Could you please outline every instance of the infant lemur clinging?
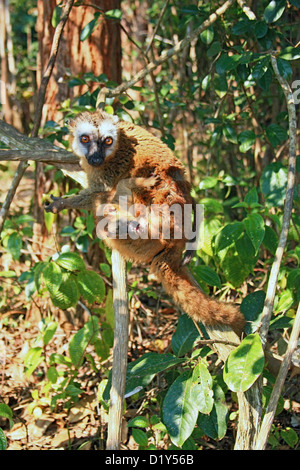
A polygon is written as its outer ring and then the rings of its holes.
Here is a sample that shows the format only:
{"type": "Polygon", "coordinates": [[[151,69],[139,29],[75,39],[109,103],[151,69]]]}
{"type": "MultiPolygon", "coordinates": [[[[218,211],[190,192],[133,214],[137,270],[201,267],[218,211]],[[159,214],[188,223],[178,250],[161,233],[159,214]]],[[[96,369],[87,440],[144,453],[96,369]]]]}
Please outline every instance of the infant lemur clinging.
{"type": "MultiPolygon", "coordinates": [[[[69,123],[71,148],[80,159],[81,167],[86,172],[88,180],[88,188],[83,190],[77,195],[66,198],[52,198],[53,202],[45,206],[45,210],[56,213],[66,208],[81,208],[92,210],[97,224],[100,219],[98,207],[108,202],[115,202],[118,195],[129,194],[133,203],[146,206],[166,204],[170,207],[176,203],[183,209],[186,204],[194,204],[190,194],[191,188],[190,183],[186,180],[184,167],[165,144],[146,130],[131,123],[119,121],[117,116],[113,116],[99,110],[95,112],[83,112],[69,123]]],[[[160,237],[156,239],[139,237],[122,239],[118,237],[105,239],[105,243],[111,248],[117,249],[126,259],[139,263],[151,264],[151,270],[162,283],[166,291],[194,321],[200,321],[207,325],[227,324],[240,335],[244,325],[244,318],[236,305],[219,302],[208,297],[201,291],[185,264],[192,254],[188,253],[183,256],[187,239],[173,237],[174,221],[170,215],[170,239],[160,237]]]]}

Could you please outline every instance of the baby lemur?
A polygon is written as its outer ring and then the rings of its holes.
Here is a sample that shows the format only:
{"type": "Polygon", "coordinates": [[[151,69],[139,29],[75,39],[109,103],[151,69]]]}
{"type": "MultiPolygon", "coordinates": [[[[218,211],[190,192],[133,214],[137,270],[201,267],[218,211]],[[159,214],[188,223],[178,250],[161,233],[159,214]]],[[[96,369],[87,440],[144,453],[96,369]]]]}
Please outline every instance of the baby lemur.
{"type": "MultiPolygon", "coordinates": [[[[69,123],[71,147],[74,153],[80,157],[81,167],[86,172],[88,180],[88,188],[83,190],[77,195],[66,198],[52,198],[53,202],[45,206],[45,210],[55,213],[67,208],[81,208],[92,210],[97,224],[107,214],[101,208],[107,203],[112,203],[113,209],[119,195],[130,195],[130,202],[150,208],[155,204],[157,208],[166,204],[170,207],[176,205],[183,209],[185,205],[194,203],[190,194],[191,187],[185,176],[184,167],[167,146],[156,137],[139,126],[126,122],[119,121],[117,117],[101,111],[81,113],[69,123]]],[[[117,249],[126,259],[139,263],[151,264],[151,270],[162,283],[166,291],[192,319],[211,325],[223,324],[228,325],[240,335],[244,325],[244,317],[235,305],[221,302],[211,299],[202,292],[185,264],[191,256],[190,251],[182,258],[187,240],[183,235],[180,239],[174,236],[175,224],[174,216],[170,215],[170,235],[168,239],[162,236],[155,238],[139,236],[134,239],[130,237],[122,238],[118,236],[105,238],[105,243],[111,248],[117,249]]],[[[138,232],[140,228],[136,223],[135,228],[138,232]]],[[[182,224],[184,224],[184,215],[182,215],[182,224]]],[[[135,217],[131,214],[130,220],[135,217]]]]}

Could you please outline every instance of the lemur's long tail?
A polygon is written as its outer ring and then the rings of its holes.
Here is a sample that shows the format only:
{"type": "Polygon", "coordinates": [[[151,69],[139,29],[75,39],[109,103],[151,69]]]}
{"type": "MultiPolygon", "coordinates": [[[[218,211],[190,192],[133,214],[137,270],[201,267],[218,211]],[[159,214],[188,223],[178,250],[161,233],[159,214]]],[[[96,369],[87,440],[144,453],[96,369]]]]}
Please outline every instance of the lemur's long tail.
{"type": "Polygon", "coordinates": [[[183,267],[175,271],[168,263],[162,263],[157,272],[166,291],[174,300],[193,320],[201,322],[205,325],[216,325],[221,324],[230,326],[238,335],[241,335],[245,322],[244,317],[237,306],[227,303],[220,302],[209,298],[197,286],[196,282],[187,268],[183,267]]]}

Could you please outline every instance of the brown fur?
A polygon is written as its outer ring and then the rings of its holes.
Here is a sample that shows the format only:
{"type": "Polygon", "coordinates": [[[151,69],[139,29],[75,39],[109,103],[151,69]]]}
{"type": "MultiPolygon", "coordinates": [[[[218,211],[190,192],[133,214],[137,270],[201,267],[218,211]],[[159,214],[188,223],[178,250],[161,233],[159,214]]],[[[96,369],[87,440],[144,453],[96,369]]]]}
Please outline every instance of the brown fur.
{"type": "MultiPolygon", "coordinates": [[[[85,158],[81,158],[81,165],[88,175],[89,188],[68,199],[63,199],[47,209],[55,212],[65,207],[87,207],[93,211],[97,223],[102,219],[96,215],[99,204],[115,201],[117,195],[131,193],[133,202],[149,206],[153,204],[179,204],[183,209],[184,205],[193,203],[190,193],[191,188],[189,182],[185,178],[185,172],[182,163],[176,158],[168,147],[157,138],[139,126],[124,122],[118,122],[118,147],[114,154],[107,157],[102,165],[96,168],[90,166],[85,158]],[[139,184],[133,185],[126,191],[121,181],[129,178],[139,178],[139,184]],[[151,184],[143,184],[143,178],[151,179],[151,184]],[[61,207],[61,201],[69,201],[64,203],[61,207]]],[[[174,300],[193,320],[202,322],[207,325],[227,324],[240,335],[244,325],[244,318],[237,307],[231,304],[219,302],[208,297],[200,290],[188,269],[182,266],[182,255],[185,248],[186,239],[177,240],[171,237],[171,239],[144,239],[138,238],[134,240],[128,238],[124,240],[107,238],[105,241],[110,248],[116,249],[127,259],[139,263],[151,264],[151,271],[157,275],[167,292],[174,300]]],[[[104,119],[108,119],[106,114],[100,111],[95,113],[84,112],[71,124],[71,133],[76,127],[78,120],[98,123],[104,119]]],[[[171,234],[174,227],[171,222],[171,234]]]]}

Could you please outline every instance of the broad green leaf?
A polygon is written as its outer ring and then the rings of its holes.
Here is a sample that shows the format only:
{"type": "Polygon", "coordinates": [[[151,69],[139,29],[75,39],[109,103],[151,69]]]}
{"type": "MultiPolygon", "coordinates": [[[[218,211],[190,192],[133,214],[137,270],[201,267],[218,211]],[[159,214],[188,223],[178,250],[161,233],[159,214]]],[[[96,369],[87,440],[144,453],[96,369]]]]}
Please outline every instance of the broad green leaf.
{"type": "Polygon", "coordinates": [[[138,427],[145,428],[149,427],[149,419],[143,416],[136,416],[128,422],[127,426],[130,427],[138,427]]]}
{"type": "Polygon", "coordinates": [[[255,65],[252,70],[252,76],[255,81],[256,81],[262,77],[266,72],[268,69],[270,62],[270,57],[269,55],[265,57],[264,57],[258,61],[255,65]]]}
{"type": "Polygon", "coordinates": [[[94,14],[94,18],[82,29],[80,36],[80,40],[83,41],[90,37],[90,36],[96,28],[98,24],[99,16],[100,18],[100,14],[101,13],[97,12],[94,14]]]}
{"type": "Polygon", "coordinates": [[[245,218],[243,222],[245,226],[246,232],[250,239],[255,249],[255,253],[257,253],[263,240],[265,233],[265,226],[264,221],[261,215],[259,214],[254,213],[250,214],[245,218]]]}
{"type": "Polygon", "coordinates": [[[287,427],[286,429],[282,429],[280,432],[280,434],[283,439],[289,446],[293,448],[298,444],[299,440],[299,439],[298,435],[294,429],[287,427]]]}
{"type": "Polygon", "coordinates": [[[251,334],[246,337],[237,348],[230,353],[225,364],[223,375],[224,380],[230,390],[237,392],[241,391],[243,392],[249,389],[254,382],[255,382],[262,372],[264,367],[264,353],[259,335],[257,334],[251,334]]]}
{"type": "Polygon", "coordinates": [[[263,170],[260,182],[262,192],[266,201],[267,206],[276,207],[283,207],[286,194],[287,173],[287,169],[283,166],[281,162],[276,162],[268,165],[263,170]]]}
{"type": "Polygon", "coordinates": [[[56,6],[53,11],[51,22],[53,28],[56,28],[60,20],[62,11],[62,7],[60,6],[56,6]]]}
{"type": "Polygon", "coordinates": [[[177,327],[172,337],[172,348],[175,355],[179,357],[184,356],[187,352],[191,350],[194,344],[196,339],[199,338],[199,334],[191,318],[184,314],[179,317],[177,327]]]}
{"type": "Polygon", "coordinates": [[[0,450],[6,450],[7,448],[7,440],[3,430],[2,429],[1,427],[0,429],[0,450]]]}
{"type": "Polygon", "coordinates": [[[53,321],[51,321],[46,327],[45,331],[43,333],[43,341],[44,345],[50,344],[49,343],[53,337],[57,329],[58,325],[58,323],[53,321]]]}
{"type": "Polygon", "coordinates": [[[222,250],[227,247],[229,246],[239,238],[243,231],[244,230],[243,225],[241,222],[232,222],[234,223],[227,224],[218,234],[215,242],[217,251],[222,250]]]}
{"type": "Polygon", "coordinates": [[[16,232],[13,232],[8,238],[6,248],[13,258],[13,259],[17,260],[20,258],[20,254],[22,246],[22,239],[20,235],[16,232]]]}
{"type": "Polygon", "coordinates": [[[53,304],[58,307],[64,310],[76,305],[79,299],[80,295],[77,285],[74,279],[69,278],[65,281],[63,281],[58,290],[51,295],[51,299],[53,304]]]}
{"type": "Polygon", "coordinates": [[[286,140],[287,140],[288,136],[287,131],[281,126],[277,124],[273,123],[268,126],[266,130],[266,134],[272,146],[275,147],[277,146],[286,140]]]}
{"type": "Polygon", "coordinates": [[[213,269],[208,266],[200,265],[202,266],[196,266],[193,270],[193,271],[196,275],[197,278],[199,278],[206,283],[211,286],[216,286],[220,288],[221,288],[221,283],[220,279],[218,275],[213,269]]]}
{"type": "Polygon", "coordinates": [[[251,130],[245,130],[238,135],[238,140],[240,144],[239,149],[242,153],[246,153],[247,151],[251,149],[255,142],[256,137],[254,132],[251,130]]]}
{"type": "Polygon", "coordinates": [[[288,309],[292,306],[294,302],[294,298],[291,290],[287,289],[280,295],[280,296],[278,304],[276,305],[275,312],[278,313],[288,309]]]}
{"type": "Polygon", "coordinates": [[[105,11],[105,17],[111,19],[117,20],[121,20],[122,18],[122,11],[119,9],[113,9],[111,10],[105,11]]]}
{"type": "Polygon", "coordinates": [[[96,301],[99,303],[102,301],[105,295],[105,285],[103,280],[100,275],[93,271],[89,271],[85,270],[80,272],[77,277],[77,283],[80,292],[83,297],[91,304],[96,301]]]}
{"type": "Polygon", "coordinates": [[[58,258],[55,261],[58,265],[64,268],[69,271],[76,271],[85,270],[85,263],[78,253],[65,252],[65,253],[60,254],[58,258]]]}
{"type": "Polygon", "coordinates": [[[69,352],[72,363],[77,367],[79,366],[84,356],[85,351],[88,345],[94,341],[97,336],[99,332],[99,328],[98,321],[96,317],[91,317],[89,321],[71,338],[69,345],[69,352]]]}
{"type": "Polygon", "coordinates": [[[139,429],[133,428],[132,431],[132,435],[135,441],[139,446],[146,447],[148,444],[148,440],[147,436],[145,432],[139,429]]]}
{"type": "Polygon", "coordinates": [[[245,196],[244,201],[249,207],[252,203],[257,203],[258,201],[258,196],[256,187],[253,187],[250,191],[249,190],[245,196]]]}
{"type": "Polygon", "coordinates": [[[296,60],[300,58],[300,47],[298,47],[288,46],[279,53],[279,58],[289,61],[294,60],[296,60]]]}
{"type": "Polygon", "coordinates": [[[48,369],[47,373],[47,377],[49,381],[53,384],[55,384],[56,383],[59,376],[56,367],[52,366],[48,369]]]}
{"type": "Polygon", "coordinates": [[[55,296],[55,295],[59,288],[62,282],[62,273],[60,268],[56,263],[52,261],[45,267],[43,269],[42,265],[40,269],[41,269],[43,273],[43,277],[44,283],[51,296],[55,296]]]}
{"type": "Polygon", "coordinates": [[[0,403],[0,416],[9,420],[9,424],[10,428],[12,427],[14,423],[13,422],[13,413],[10,407],[4,403],[0,403]]]}
{"type": "Polygon", "coordinates": [[[211,44],[214,38],[214,30],[212,26],[211,26],[205,30],[200,34],[200,38],[203,43],[207,45],[211,44]]]}
{"type": "Polygon", "coordinates": [[[246,334],[254,333],[256,331],[260,324],[261,315],[263,310],[266,293],[263,291],[256,291],[249,294],[243,299],[240,309],[244,316],[247,322],[245,328],[246,334]]]}
{"type": "Polygon", "coordinates": [[[272,0],[265,9],[264,13],[264,17],[265,21],[269,24],[278,21],[282,15],[285,9],[286,5],[286,0],[272,0]]]}
{"type": "Polygon", "coordinates": [[[226,94],[228,91],[228,83],[226,78],[224,75],[220,75],[216,74],[214,77],[213,84],[214,91],[215,91],[218,96],[218,97],[222,99],[226,94]]]}
{"type": "Polygon", "coordinates": [[[34,269],[34,280],[37,291],[39,291],[41,286],[41,283],[42,273],[45,267],[48,266],[49,263],[43,261],[35,264],[34,269]]]}
{"type": "Polygon", "coordinates": [[[268,30],[268,26],[266,22],[264,21],[257,21],[254,28],[255,37],[259,39],[263,37],[267,34],[268,30]]]}
{"type": "Polygon", "coordinates": [[[272,255],[276,255],[275,254],[278,244],[278,236],[274,230],[270,227],[266,225],[265,228],[265,233],[264,238],[262,242],[264,246],[267,250],[269,250],[272,255]]]}
{"type": "Polygon", "coordinates": [[[190,372],[186,371],[179,376],[173,383],[169,389],[164,399],[162,411],[163,417],[163,421],[168,431],[171,440],[176,446],[181,447],[188,438],[189,438],[193,431],[197,420],[198,410],[194,405],[191,394],[192,384],[192,378],[190,372]]]}
{"type": "Polygon", "coordinates": [[[30,348],[30,349],[26,355],[24,361],[25,366],[27,370],[26,371],[26,376],[29,377],[43,360],[45,359],[42,355],[43,349],[40,347],[36,347],[34,348],[30,348]]]}
{"type": "Polygon", "coordinates": [[[227,124],[225,124],[223,130],[223,134],[227,141],[231,142],[232,143],[237,144],[238,142],[237,136],[235,131],[231,125],[227,124]]]}
{"type": "Polygon", "coordinates": [[[225,53],[223,53],[217,61],[216,64],[216,69],[217,73],[221,75],[236,68],[242,56],[238,54],[235,54],[230,56],[225,53]]]}
{"type": "Polygon", "coordinates": [[[200,181],[199,188],[199,189],[203,190],[204,189],[209,189],[215,187],[218,182],[218,178],[216,177],[209,176],[200,181]]]}
{"type": "Polygon", "coordinates": [[[215,235],[220,229],[222,225],[221,221],[217,218],[210,218],[208,221],[204,220],[204,238],[201,249],[203,252],[210,256],[213,256],[212,241],[212,240],[215,235]]]}
{"type": "Polygon", "coordinates": [[[228,413],[228,409],[225,403],[225,396],[223,391],[220,386],[215,382],[213,386],[214,400],[214,404],[212,410],[209,415],[201,413],[200,412],[197,420],[197,424],[206,435],[211,438],[217,440],[221,440],[225,436],[227,429],[228,413]]]}
{"type": "Polygon", "coordinates": [[[213,387],[213,381],[211,376],[206,366],[202,363],[198,363],[193,372],[192,380],[193,382],[193,386],[191,392],[192,401],[199,411],[204,414],[208,414],[211,412],[214,403],[212,385],[213,387]]]}
{"type": "MultiPolygon", "coordinates": [[[[126,385],[125,393],[128,394],[137,388],[142,389],[151,382],[154,376],[158,373],[184,361],[184,358],[181,359],[171,354],[146,353],[140,358],[128,364],[127,368],[126,385]]],[[[111,372],[109,378],[104,395],[104,399],[108,402],[111,384],[111,372]]]]}
{"type": "Polygon", "coordinates": [[[218,41],[216,41],[212,43],[210,47],[207,51],[207,53],[208,57],[212,57],[218,54],[221,50],[221,43],[218,41]]]}

